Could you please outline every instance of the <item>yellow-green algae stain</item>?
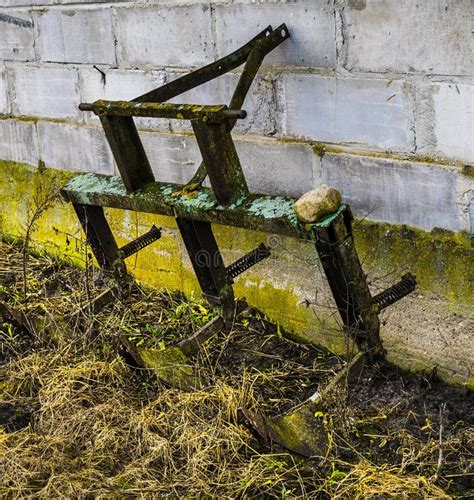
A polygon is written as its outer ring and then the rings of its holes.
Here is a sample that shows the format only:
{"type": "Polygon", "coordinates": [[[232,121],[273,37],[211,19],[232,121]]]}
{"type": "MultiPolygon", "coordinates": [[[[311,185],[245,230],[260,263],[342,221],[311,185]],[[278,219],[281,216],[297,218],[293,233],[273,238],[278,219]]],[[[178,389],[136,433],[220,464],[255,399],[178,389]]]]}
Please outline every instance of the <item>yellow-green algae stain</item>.
{"type": "Polygon", "coordinates": [[[304,405],[292,413],[284,416],[268,419],[267,423],[269,430],[270,437],[276,441],[282,444],[289,449],[305,456],[325,456],[327,452],[329,444],[328,432],[325,427],[323,419],[316,416],[312,405],[304,405]]]}
{"type": "Polygon", "coordinates": [[[329,143],[325,143],[310,141],[303,139],[285,137],[278,140],[282,143],[292,143],[305,144],[311,147],[313,151],[317,156],[322,157],[326,154],[341,154],[353,156],[358,156],[397,161],[406,161],[420,163],[433,164],[459,168],[463,174],[472,176],[474,165],[450,158],[449,159],[437,156],[431,156],[415,154],[398,154],[365,149],[355,149],[351,146],[345,146],[329,143]]]}
{"type": "Polygon", "coordinates": [[[463,233],[455,233],[445,230],[434,230],[429,233],[412,227],[357,221],[354,227],[355,242],[367,270],[382,275],[394,270],[398,275],[408,271],[416,275],[419,289],[432,291],[440,294],[448,298],[453,311],[473,317],[474,313],[472,306],[474,302],[474,249],[470,235],[463,233]]]}
{"type": "MultiPolygon", "coordinates": [[[[468,235],[443,231],[426,232],[408,227],[357,221],[354,228],[356,244],[365,269],[372,273],[384,275],[391,270],[396,270],[396,278],[406,270],[416,274],[420,289],[434,291],[448,298],[454,311],[473,316],[472,305],[474,301],[474,251],[468,235]]],[[[298,340],[312,341],[339,353],[346,351],[337,317],[319,312],[317,317],[312,309],[303,306],[301,294],[290,285],[279,279],[277,270],[279,265],[295,266],[312,273],[319,264],[314,247],[311,243],[287,237],[278,237],[275,245],[274,235],[223,226],[214,226],[217,240],[222,247],[227,264],[232,260],[227,257],[230,252],[235,258],[263,241],[274,245],[276,249],[270,263],[262,264],[237,280],[235,286],[236,296],[245,296],[248,302],[266,313],[268,317],[278,323],[298,340]]],[[[199,288],[173,218],[106,208],[107,217],[120,245],[124,244],[149,229],[153,223],[164,230],[160,240],[127,260],[127,266],[137,279],[157,288],[180,289],[187,295],[199,288]]],[[[0,234],[23,237],[28,212],[36,192],[48,186],[65,184],[75,174],[48,169],[38,169],[19,163],[0,161],[2,176],[0,183],[0,234]]],[[[32,244],[51,253],[58,253],[81,265],[84,261],[84,247],[73,238],[84,238],[71,205],[58,200],[40,220],[32,238],[32,244]]]]}
{"type": "Polygon", "coordinates": [[[474,165],[464,165],[462,169],[462,173],[467,176],[469,177],[473,177],[474,179],[474,165]]]}

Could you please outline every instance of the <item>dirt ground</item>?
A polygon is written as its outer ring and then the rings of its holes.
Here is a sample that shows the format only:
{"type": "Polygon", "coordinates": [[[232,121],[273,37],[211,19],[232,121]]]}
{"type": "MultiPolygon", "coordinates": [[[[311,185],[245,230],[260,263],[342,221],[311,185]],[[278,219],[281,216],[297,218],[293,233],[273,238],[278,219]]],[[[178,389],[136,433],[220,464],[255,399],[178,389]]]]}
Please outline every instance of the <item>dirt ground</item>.
{"type": "Polygon", "coordinates": [[[365,369],[357,380],[326,404],[325,423],[331,445],[327,454],[306,459],[271,443],[266,446],[242,416],[242,410],[262,411],[271,416],[287,412],[322,388],[345,364],[331,353],[285,340],[279,328],[257,312],[239,317],[230,333],[220,333],[209,339],[191,362],[209,383],[203,389],[187,392],[165,386],[151,372],[131,366],[118,340],[122,334],[137,346],[163,348],[196,331],[216,314],[205,302],[173,293],[136,288],[128,298],[115,301],[94,314],[87,305],[107,284],[107,277],[89,265],[86,271],[46,255],[23,255],[21,245],[2,243],[0,249],[0,491],[2,497],[130,498],[172,496],[359,498],[472,498],[474,494],[474,394],[439,383],[435,374],[404,375],[385,362],[365,369]]]}

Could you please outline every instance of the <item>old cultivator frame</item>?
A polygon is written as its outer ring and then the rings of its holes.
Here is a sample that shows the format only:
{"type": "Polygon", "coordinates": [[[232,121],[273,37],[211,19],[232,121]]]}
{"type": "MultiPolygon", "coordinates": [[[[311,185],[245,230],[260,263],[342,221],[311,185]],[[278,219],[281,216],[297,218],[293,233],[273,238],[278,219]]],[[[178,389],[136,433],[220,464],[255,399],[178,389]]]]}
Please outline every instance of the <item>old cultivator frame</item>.
{"type": "MultiPolygon", "coordinates": [[[[230,325],[235,311],[233,281],[242,272],[270,255],[270,250],[263,243],[253,251],[226,267],[213,234],[211,223],[228,225],[294,237],[312,241],[318,253],[346,331],[354,340],[361,351],[371,358],[383,353],[379,332],[379,311],[412,291],[415,285],[414,278],[407,274],[399,284],[375,297],[371,296],[353,241],[350,208],[344,205],[320,222],[306,225],[298,221],[293,208],[294,198],[254,194],[249,191],[230,132],[237,121],[246,117],[246,112],[241,109],[250,86],[266,54],[290,37],[285,24],[273,30],[270,26],[232,54],[128,102],[101,100],[80,105],[81,110],[94,112],[99,117],[120,172],[120,177],[91,174],[76,175],[62,190],[63,197],[73,204],[97,260],[103,268],[113,271],[118,281],[123,283],[127,275],[124,259],[161,237],[160,229],[153,227],[149,232],[122,248],[118,248],[104,214],[103,207],[121,208],[175,217],[204,296],[209,302],[222,308],[221,318],[207,328],[207,332],[230,325]],[[193,178],[185,185],[156,182],[132,117],[145,117],[190,120],[203,160],[193,178]],[[164,103],[170,99],[232,70],[245,64],[229,105],[197,105],[164,103]],[[208,175],[211,189],[201,185],[208,175]],[[203,253],[213,258],[202,259],[203,253]]],[[[266,419],[263,426],[270,437],[303,454],[315,452],[309,443],[289,442],[279,427],[289,425],[288,421],[275,422],[266,419]]],[[[207,334],[203,331],[201,335],[180,343],[181,352],[188,354],[207,334]]]]}

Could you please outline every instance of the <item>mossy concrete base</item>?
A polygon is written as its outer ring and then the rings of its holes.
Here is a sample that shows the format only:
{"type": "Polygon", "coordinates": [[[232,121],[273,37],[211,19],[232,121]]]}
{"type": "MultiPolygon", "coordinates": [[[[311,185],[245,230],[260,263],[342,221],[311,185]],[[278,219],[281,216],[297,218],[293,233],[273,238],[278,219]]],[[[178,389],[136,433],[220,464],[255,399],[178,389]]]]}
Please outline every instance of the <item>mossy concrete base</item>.
{"type": "MultiPolygon", "coordinates": [[[[415,366],[430,369],[436,367],[443,378],[466,384],[474,371],[470,329],[474,315],[474,253],[469,236],[442,231],[425,232],[411,228],[377,223],[359,222],[354,227],[357,248],[375,293],[399,279],[402,274],[409,271],[416,275],[419,285],[417,292],[388,309],[384,315],[383,338],[390,359],[397,364],[415,366]]],[[[334,305],[312,244],[290,238],[216,225],[216,238],[222,249],[225,262],[229,263],[263,241],[273,247],[272,256],[237,279],[235,287],[236,295],[245,296],[250,304],[265,312],[269,318],[278,323],[297,340],[315,343],[341,354],[348,351],[334,305]]],[[[127,260],[127,267],[138,279],[153,287],[183,290],[185,294],[200,291],[173,218],[113,209],[107,209],[107,216],[118,243],[122,245],[148,230],[152,224],[163,228],[161,239],[127,260]]],[[[12,162],[0,162],[0,234],[18,237],[24,236],[26,224],[37,199],[46,191],[62,187],[73,174],[46,169],[38,169],[12,162]]],[[[72,208],[58,199],[39,221],[32,235],[32,244],[49,252],[59,254],[80,265],[85,261],[85,250],[81,229],[72,208]]]]}
{"type": "Polygon", "coordinates": [[[357,221],[354,227],[355,240],[359,252],[367,263],[370,272],[382,276],[392,272],[403,273],[409,271],[416,275],[419,289],[437,293],[447,298],[452,311],[474,317],[474,247],[471,235],[438,229],[428,232],[410,227],[363,221],[357,221]]]}

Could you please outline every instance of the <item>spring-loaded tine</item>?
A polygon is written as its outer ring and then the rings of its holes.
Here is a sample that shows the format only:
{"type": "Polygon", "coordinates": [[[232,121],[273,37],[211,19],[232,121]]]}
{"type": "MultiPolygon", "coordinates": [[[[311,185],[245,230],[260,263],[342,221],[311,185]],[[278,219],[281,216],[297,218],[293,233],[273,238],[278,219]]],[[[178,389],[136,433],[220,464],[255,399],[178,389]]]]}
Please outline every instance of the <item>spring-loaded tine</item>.
{"type": "Polygon", "coordinates": [[[227,267],[226,271],[229,278],[234,278],[248,269],[259,262],[270,256],[271,253],[269,248],[265,244],[261,243],[258,247],[243,256],[237,260],[227,267]]]}
{"type": "Polygon", "coordinates": [[[152,243],[161,237],[161,229],[156,227],[155,225],[152,225],[151,229],[146,233],[129,243],[120,248],[123,258],[129,257],[152,243]]]}
{"type": "Polygon", "coordinates": [[[382,292],[373,297],[373,302],[378,305],[380,310],[382,310],[404,297],[415,290],[416,284],[416,277],[408,272],[407,274],[403,275],[400,281],[382,292]]]}

